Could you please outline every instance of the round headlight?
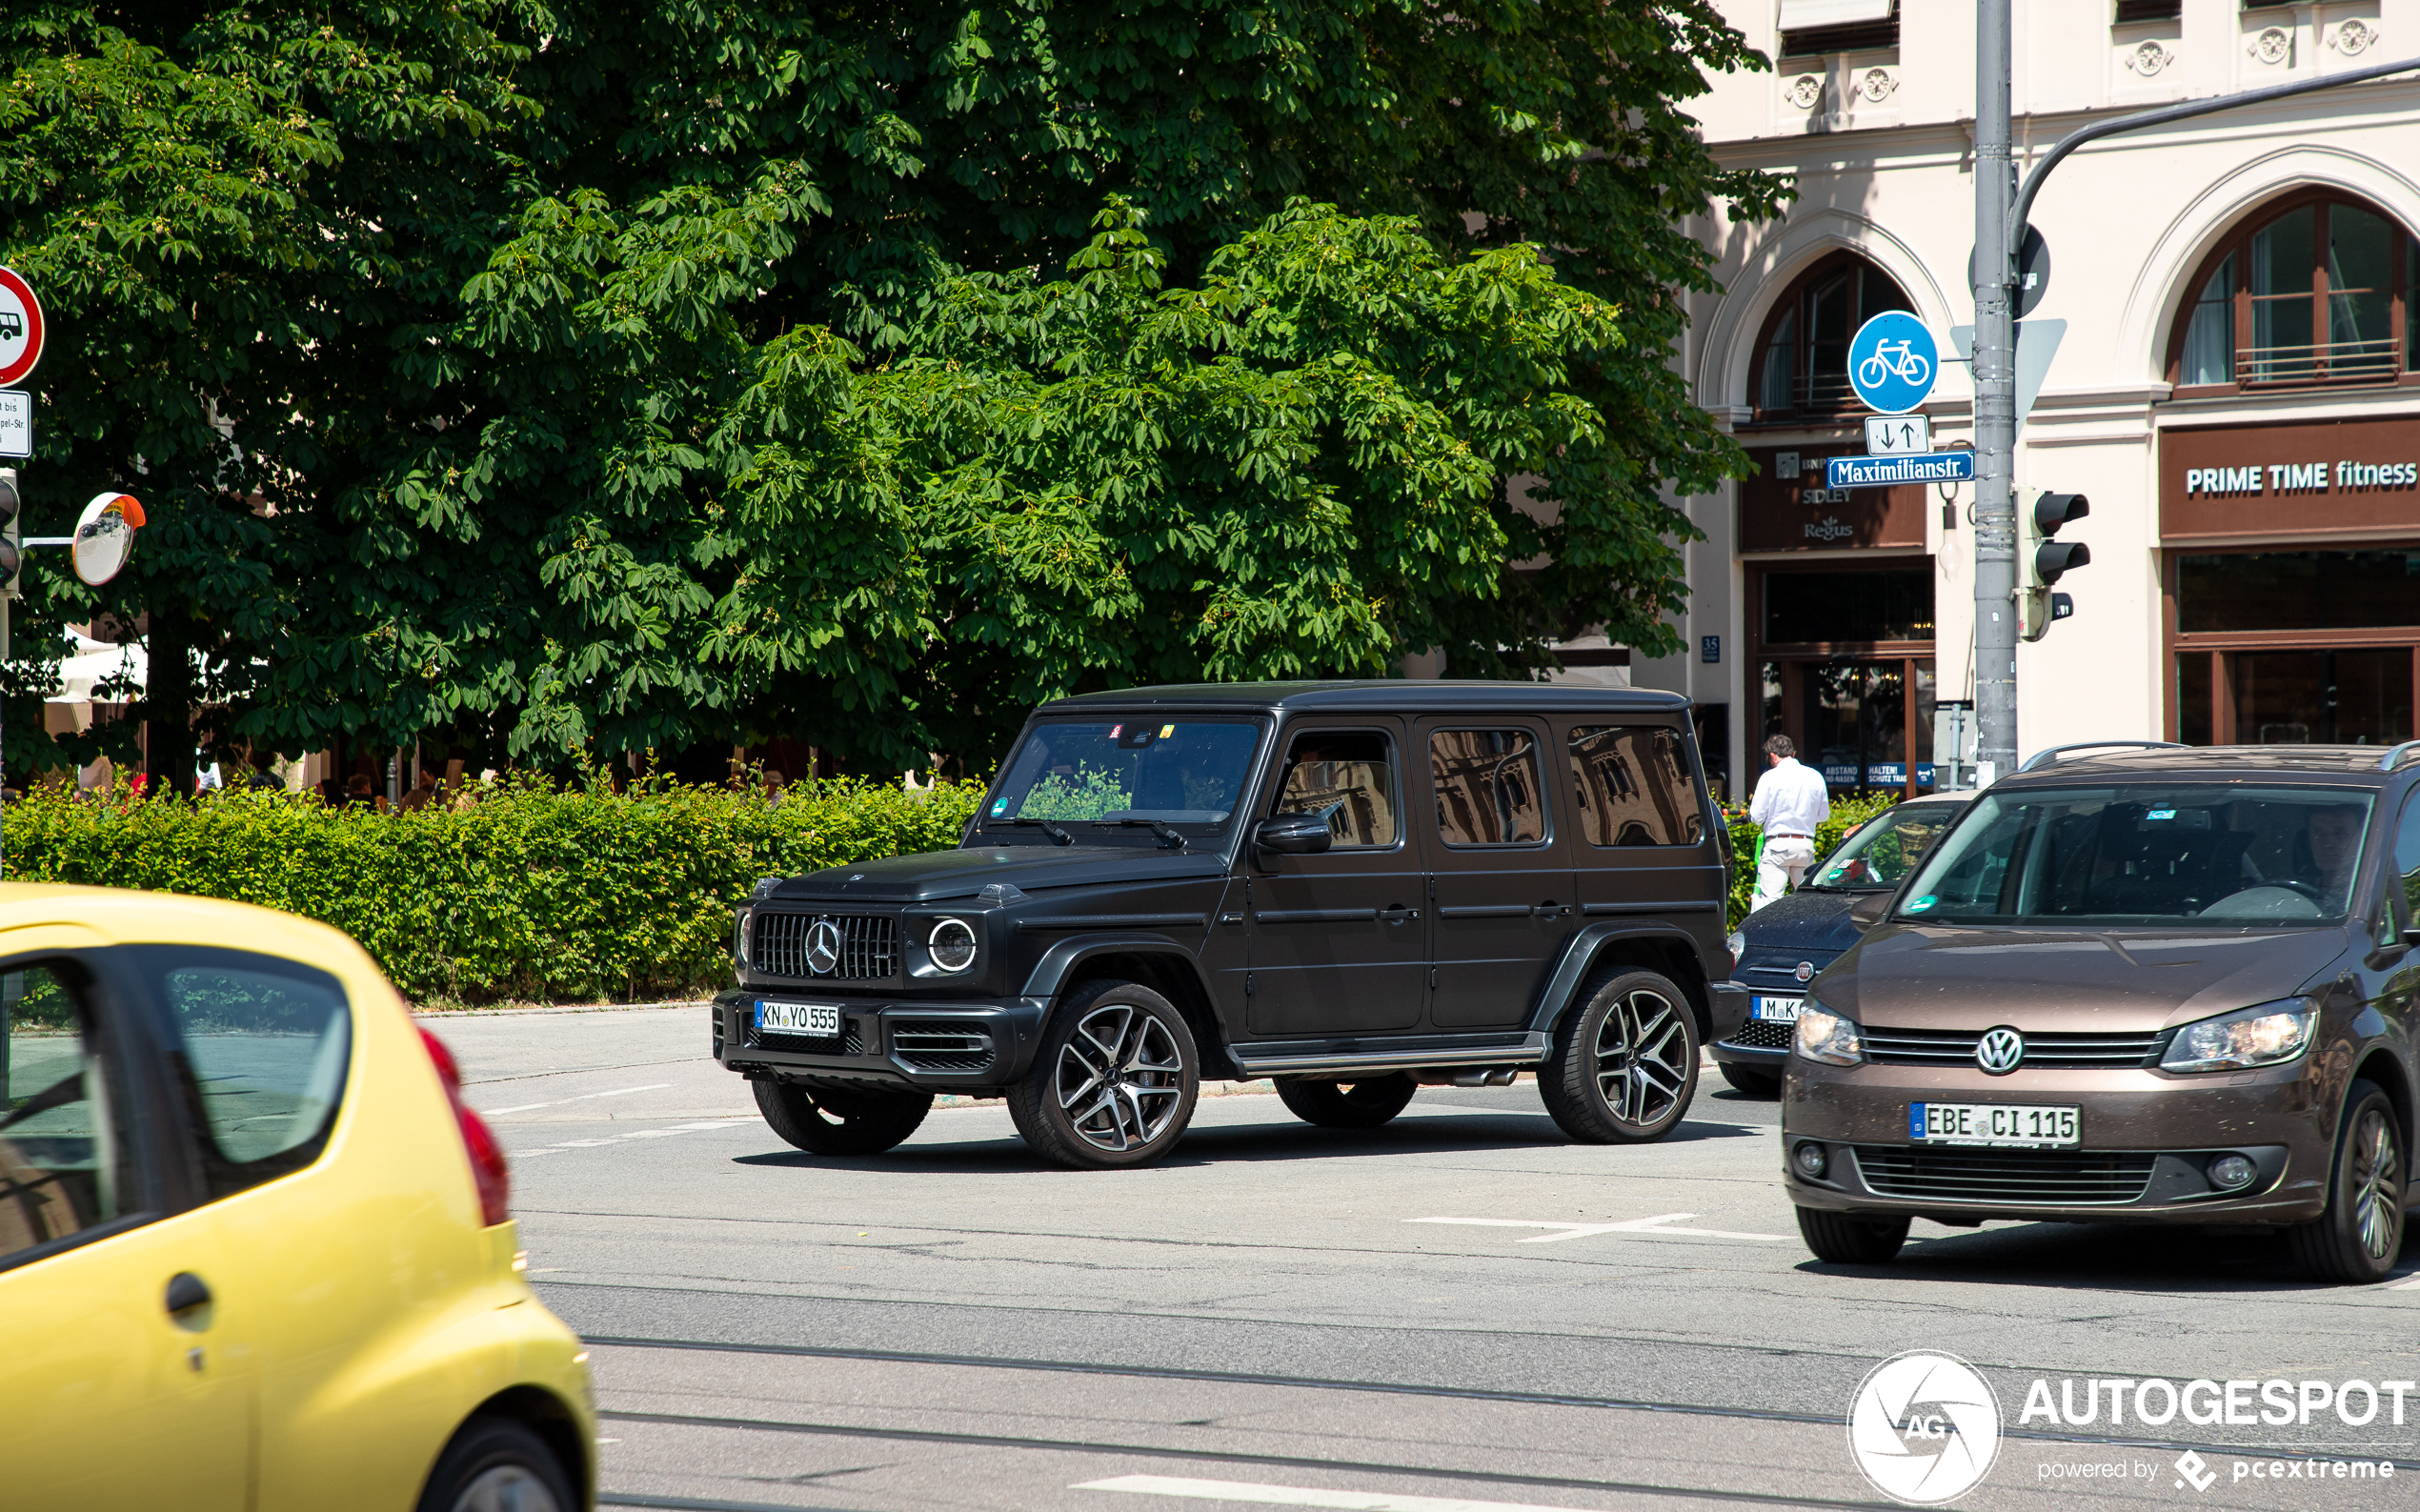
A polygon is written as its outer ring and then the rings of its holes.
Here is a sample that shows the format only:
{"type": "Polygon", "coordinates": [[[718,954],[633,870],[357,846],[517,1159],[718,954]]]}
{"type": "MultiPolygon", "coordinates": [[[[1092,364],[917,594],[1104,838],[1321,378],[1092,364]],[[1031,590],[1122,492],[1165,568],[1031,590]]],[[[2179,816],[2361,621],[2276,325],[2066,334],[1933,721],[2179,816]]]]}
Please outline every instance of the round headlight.
{"type": "Polygon", "coordinates": [[[745,907],[736,911],[733,952],[736,963],[742,970],[749,968],[749,930],[753,912],[745,907]]]}
{"type": "Polygon", "coordinates": [[[2226,1154],[2211,1161],[2208,1169],[2208,1177],[2213,1186],[2226,1190],[2242,1187],[2250,1181],[2256,1173],[2256,1167],[2250,1159],[2239,1154],[2226,1154]]]}
{"type": "Polygon", "coordinates": [[[959,973],[971,968],[978,952],[977,937],[969,924],[958,918],[943,918],[936,923],[928,937],[927,945],[929,955],[937,967],[945,972],[959,973]]]}

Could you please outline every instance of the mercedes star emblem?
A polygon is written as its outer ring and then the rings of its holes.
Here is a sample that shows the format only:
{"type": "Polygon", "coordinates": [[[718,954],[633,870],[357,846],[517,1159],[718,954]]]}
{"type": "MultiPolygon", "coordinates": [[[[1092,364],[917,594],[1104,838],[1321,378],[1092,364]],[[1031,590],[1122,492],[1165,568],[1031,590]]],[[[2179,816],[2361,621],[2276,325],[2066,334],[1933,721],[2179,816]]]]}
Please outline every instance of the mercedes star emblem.
{"type": "Polygon", "coordinates": [[[841,929],[834,919],[823,918],[816,921],[809,933],[807,944],[807,961],[813,974],[818,976],[829,976],[839,964],[842,943],[841,929]]]}
{"type": "Polygon", "coordinates": [[[2009,1074],[2020,1066],[2025,1057],[2025,1044],[2020,1033],[2011,1027],[1999,1027],[1986,1032],[1980,1040],[1975,1052],[1976,1061],[1982,1070],[1994,1076],[2009,1074]]]}

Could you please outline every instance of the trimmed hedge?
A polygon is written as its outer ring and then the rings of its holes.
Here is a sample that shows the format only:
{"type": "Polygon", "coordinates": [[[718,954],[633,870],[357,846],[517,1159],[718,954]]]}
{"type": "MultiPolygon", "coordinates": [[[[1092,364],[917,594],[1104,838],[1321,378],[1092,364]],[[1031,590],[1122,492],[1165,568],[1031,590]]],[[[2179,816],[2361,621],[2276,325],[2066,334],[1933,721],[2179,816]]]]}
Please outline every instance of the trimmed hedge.
{"type": "MultiPolygon", "coordinates": [[[[142,888],[249,901],[329,922],[359,939],[407,996],[419,1002],[632,1000],[706,993],[727,984],[731,909],[762,875],[792,875],[869,858],[953,847],[985,791],[981,782],[942,783],[928,791],[845,780],[793,783],[775,808],[756,792],[642,783],[619,795],[600,780],[567,790],[524,777],[471,788],[462,806],[388,816],[277,793],[226,792],[187,802],[116,794],[99,801],[41,788],[6,809],[5,860],[8,879],[142,888]]],[[[1729,925],[1737,927],[1752,892],[1757,829],[1734,815],[1729,925]]],[[[1893,798],[1840,801],[1817,835],[1819,856],[1893,798]]]]}
{"type": "Polygon", "coordinates": [[[461,807],[388,815],[274,793],[213,793],[197,803],[117,794],[100,802],[42,789],[6,810],[5,861],[9,879],[134,887],[242,900],[303,915],[345,930],[364,945],[406,995],[417,1001],[642,999],[709,991],[727,984],[731,911],[761,875],[789,875],[900,853],[951,848],[984,792],[981,783],[940,783],[928,792],[850,781],[795,782],[775,808],[759,793],[642,783],[618,796],[601,781],[563,790],[531,777],[471,787],[461,807]]]}

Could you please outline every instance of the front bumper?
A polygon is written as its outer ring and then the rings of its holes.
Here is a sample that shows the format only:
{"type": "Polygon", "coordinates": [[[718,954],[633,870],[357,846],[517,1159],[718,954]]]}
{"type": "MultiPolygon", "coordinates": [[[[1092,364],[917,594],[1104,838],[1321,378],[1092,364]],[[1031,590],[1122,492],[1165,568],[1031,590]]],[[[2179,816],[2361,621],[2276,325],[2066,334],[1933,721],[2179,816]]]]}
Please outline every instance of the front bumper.
{"type": "Polygon", "coordinates": [[[1777,989],[1756,987],[1734,979],[1712,984],[1709,990],[1714,1007],[1708,1049],[1717,1062],[1753,1067],[1777,1076],[1782,1073],[1795,1031],[1791,1025],[1748,1018],[1753,997],[1759,992],[1783,997],[1777,989]]]}
{"type": "Polygon", "coordinates": [[[1839,1068],[1785,1055],[1782,1153],[1787,1196],[1801,1207],[1879,1214],[1934,1216],[1964,1223],[1987,1218],[2034,1220],[2293,1223],[2320,1214],[2332,1156],[2332,1129],[2309,1059],[2287,1066],[2203,1077],[2137,1070],[2022,1070],[2001,1078],[1956,1067],[1867,1064],[1839,1068]],[[2067,1151],[1939,1146],[1908,1139],[1909,1103],[1920,1101],[2069,1105],[2079,1107],[2081,1144],[2067,1151]],[[2250,1157],[2258,1174],[2237,1193],[2222,1193],[2204,1175],[2210,1160],[2228,1152],[2250,1157]],[[1824,1146],[1826,1169],[1819,1180],[1803,1175],[1794,1157],[1806,1141],[1824,1146]]]}
{"type": "Polygon", "coordinates": [[[717,995],[712,1006],[713,1056],[727,1069],[747,1075],[814,1084],[965,1092],[1001,1088],[1018,1079],[1031,1062],[1049,1005],[1045,999],[902,1000],[740,987],[717,995]],[[827,1039],[757,1033],[754,1004],[762,999],[838,1002],[842,1034],[827,1039]]]}

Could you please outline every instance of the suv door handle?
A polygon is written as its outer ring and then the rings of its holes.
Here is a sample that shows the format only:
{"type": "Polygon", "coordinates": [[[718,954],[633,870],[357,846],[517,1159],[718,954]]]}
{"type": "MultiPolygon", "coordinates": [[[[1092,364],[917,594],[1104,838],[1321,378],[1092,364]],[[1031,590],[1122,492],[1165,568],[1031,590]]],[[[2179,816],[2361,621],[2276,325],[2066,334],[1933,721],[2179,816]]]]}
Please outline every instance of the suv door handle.
{"type": "Polygon", "coordinates": [[[1566,916],[1570,911],[1567,906],[1558,905],[1550,900],[1534,906],[1530,911],[1533,917],[1549,918],[1566,916]]]}
{"type": "Polygon", "coordinates": [[[1394,924],[1417,920],[1420,917],[1420,911],[1415,908],[1392,907],[1380,910],[1379,916],[1385,923],[1394,924]]]}
{"type": "Polygon", "coordinates": [[[179,1272],[168,1281],[164,1298],[166,1310],[173,1317],[208,1304],[212,1300],[212,1294],[202,1279],[191,1272],[179,1272]]]}

